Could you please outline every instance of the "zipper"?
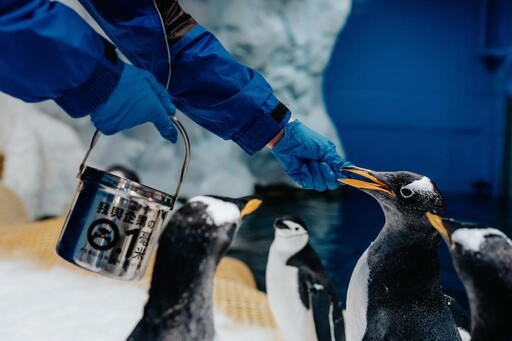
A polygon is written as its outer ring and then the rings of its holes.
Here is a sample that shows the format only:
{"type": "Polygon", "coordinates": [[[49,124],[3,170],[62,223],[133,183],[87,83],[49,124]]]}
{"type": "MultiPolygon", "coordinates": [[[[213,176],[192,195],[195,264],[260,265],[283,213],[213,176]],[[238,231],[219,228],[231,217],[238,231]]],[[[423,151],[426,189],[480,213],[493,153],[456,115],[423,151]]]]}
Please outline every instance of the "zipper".
{"type": "Polygon", "coordinates": [[[171,58],[169,44],[167,38],[164,22],[155,0],[153,0],[153,4],[159,17],[163,33],[164,33],[164,38],[166,47],[168,63],[169,65],[168,78],[164,88],[168,89],[170,83],[171,71],[171,58]]]}

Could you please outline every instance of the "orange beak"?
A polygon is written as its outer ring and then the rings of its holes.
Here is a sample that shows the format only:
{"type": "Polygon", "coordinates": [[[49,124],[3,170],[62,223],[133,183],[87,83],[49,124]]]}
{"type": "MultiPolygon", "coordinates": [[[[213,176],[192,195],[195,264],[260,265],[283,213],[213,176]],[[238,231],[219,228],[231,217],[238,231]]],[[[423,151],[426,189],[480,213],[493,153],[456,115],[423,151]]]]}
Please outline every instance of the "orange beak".
{"type": "Polygon", "coordinates": [[[371,181],[365,181],[357,179],[347,178],[339,179],[337,180],[341,182],[356,188],[381,191],[385,192],[394,197],[396,196],[390,187],[372,174],[372,171],[362,168],[351,166],[343,167],[342,170],[358,175],[371,181]]]}

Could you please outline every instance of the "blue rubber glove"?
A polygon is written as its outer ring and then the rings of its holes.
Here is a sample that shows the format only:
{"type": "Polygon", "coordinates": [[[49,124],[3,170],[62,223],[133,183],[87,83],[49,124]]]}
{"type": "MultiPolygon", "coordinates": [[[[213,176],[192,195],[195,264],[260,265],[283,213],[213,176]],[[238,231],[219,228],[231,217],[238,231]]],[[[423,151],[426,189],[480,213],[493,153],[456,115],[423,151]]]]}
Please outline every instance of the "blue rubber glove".
{"type": "Polygon", "coordinates": [[[344,160],[337,154],[334,143],[301,123],[298,119],[288,123],[285,127],[284,135],[278,143],[273,147],[272,152],[276,158],[283,167],[289,177],[305,189],[314,189],[318,191],[333,190],[339,187],[341,183],[336,179],[347,177],[340,171],[343,166],[350,163],[344,160]]]}
{"type": "Polygon", "coordinates": [[[147,122],[152,122],[163,137],[175,143],[177,139],[177,131],[172,122],[169,115],[174,115],[176,110],[167,91],[155,78],[151,73],[128,64],[126,64],[120,78],[119,82],[105,103],[98,106],[90,115],[92,121],[96,128],[106,135],[112,135],[122,130],[134,127],[147,122]]]}

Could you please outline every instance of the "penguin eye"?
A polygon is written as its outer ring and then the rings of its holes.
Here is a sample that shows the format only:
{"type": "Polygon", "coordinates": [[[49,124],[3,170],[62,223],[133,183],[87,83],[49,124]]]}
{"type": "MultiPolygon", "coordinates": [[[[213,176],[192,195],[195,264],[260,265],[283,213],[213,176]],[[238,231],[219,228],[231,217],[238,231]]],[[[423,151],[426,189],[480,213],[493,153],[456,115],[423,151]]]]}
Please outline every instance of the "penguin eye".
{"type": "Polygon", "coordinates": [[[404,187],[403,186],[400,190],[401,195],[405,198],[408,198],[412,196],[413,194],[414,196],[414,191],[411,190],[411,189],[404,187]]]}
{"type": "Polygon", "coordinates": [[[297,227],[295,227],[295,231],[298,231],[300,229],[297,227]]]}

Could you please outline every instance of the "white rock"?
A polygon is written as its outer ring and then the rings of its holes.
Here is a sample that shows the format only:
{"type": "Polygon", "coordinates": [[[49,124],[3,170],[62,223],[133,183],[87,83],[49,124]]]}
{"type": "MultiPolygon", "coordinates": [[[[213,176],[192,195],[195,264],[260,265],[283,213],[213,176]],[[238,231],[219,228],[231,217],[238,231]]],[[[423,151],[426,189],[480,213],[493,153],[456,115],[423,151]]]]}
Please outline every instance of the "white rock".
{"type": "Polygon", "coordinates": [[[0,94],[0,137],[2,152],[5,156],[3,176],[2,181],[18,195],[24,204],[31,219],[47,215],[62,215],[66,213],[78,182],[76,178],[80,161],[84,154],[84,148],[75,131],[67,125],[42,113],[37,107],[5,95],[0,94]]]}

